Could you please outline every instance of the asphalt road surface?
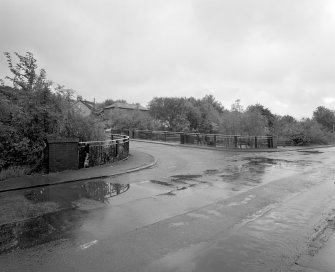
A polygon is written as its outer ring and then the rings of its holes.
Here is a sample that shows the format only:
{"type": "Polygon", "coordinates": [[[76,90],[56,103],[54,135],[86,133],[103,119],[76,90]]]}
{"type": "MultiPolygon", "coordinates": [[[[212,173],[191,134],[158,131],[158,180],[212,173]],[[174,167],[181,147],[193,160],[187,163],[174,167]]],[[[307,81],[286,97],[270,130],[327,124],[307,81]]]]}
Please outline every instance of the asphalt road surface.
{"type": "Polygon", "coordinates": [[[158,162],[155,167],[108,180],[53,186],[49,188],[11,193],[24,194],[38,202],[54,202],[61,208],[58,212],[31,219],[18,240],[20,249],[0,255],[0,271],[200,271],[304,271],[297,264],[302,256],[320,248],[322,244],[315,246],[315,241],[333,221],[335,213],[335,148],[326,148],[268,153],[227,152],[169,146],[132,141],[131,148],[154,155],[158,162]]]}

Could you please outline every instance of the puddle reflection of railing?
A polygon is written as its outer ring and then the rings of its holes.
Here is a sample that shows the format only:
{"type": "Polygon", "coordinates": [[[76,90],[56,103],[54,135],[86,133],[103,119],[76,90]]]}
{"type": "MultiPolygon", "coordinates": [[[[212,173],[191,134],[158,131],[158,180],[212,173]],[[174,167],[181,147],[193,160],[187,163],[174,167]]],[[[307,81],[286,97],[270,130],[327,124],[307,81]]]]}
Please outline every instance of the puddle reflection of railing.
{"type": "Polygon", "coordinates": [[[58,186],[54,188],[46,187],[31,190],[25,193],[25,197],[29,200],[35,202],[40,202],[53,201],[65,205],[66,203],[70,203],[79,199],[82,197],[88,198],[104,202],[109,200],[107,199],[116,196],[125,192],[130,188],[130,184],[121,184],[107,183],[103,181],[98,181],[94,182],[88,182],[81,185],[63,186],[58,186]]]}
{"type": "Polygon", "coordinates": [[[85,196],[92,199],[104,202],[109,198],[116,196],[125,192],[130,189],[130,185],[128,184],[121,184],[107,183],[102,181],[100,182],[91,182],[84,184],[81,186],[85,196]]]}

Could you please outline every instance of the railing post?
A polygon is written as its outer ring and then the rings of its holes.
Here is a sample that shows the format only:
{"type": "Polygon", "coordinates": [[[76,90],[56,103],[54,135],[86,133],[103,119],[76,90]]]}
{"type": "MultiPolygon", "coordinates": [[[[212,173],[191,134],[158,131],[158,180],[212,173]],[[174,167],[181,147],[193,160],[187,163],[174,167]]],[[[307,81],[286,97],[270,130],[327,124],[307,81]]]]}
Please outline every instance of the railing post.
{"type": "Polygon", "coordinates": [[[180,144],[185,144],[186,142],[186,133],[181,133],[180,136],[180,144]]]}
{"type": "Polygon", "coordinates": [[[238,136],[234,136],[234,147],[237,148],[238,146],[238,136]]]}
{"type": "Polygon", "coordinates": [[[256,135],[255,138],[255,148],[258,148],[258,140],[256,135]]]}
{"type": "Polygon", "coordinates": [[[164,131],[164,140],[166,143],[167,139],[167,133],[168,132],[164,131]]]}
{"type": "Polygon", "coordinates": [[[216,147],[216,143],[217,139],[216,135],[214,135],[214,142],[213,143],[214,147],[216,147]]]}
{"type": "Polygon", "coordinates": [[[119,141],[115,140],[115,158],[118,158],[118,142],[119,141]]]}

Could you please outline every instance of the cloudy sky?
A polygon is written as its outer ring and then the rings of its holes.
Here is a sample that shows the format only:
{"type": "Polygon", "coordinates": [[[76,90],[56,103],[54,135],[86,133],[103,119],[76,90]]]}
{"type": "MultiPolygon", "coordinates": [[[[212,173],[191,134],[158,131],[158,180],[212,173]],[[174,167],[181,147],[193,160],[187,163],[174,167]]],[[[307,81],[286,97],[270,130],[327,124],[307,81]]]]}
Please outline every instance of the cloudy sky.
{"type": "MultiPolygon", "coordinates": [[[[146,105],[155,96],[193,96],[199,98],[212,93],[227,109],[238,98],[244,106],[260,103],[279,115],[290,114],[297,118],[309,117],[319,104],[335,110],[335,1],[331,0],[147,0],[56,0],[0,0],[0,50],[19,53],[32,52],[37,60],[40,68],[45,68],[49,79],[74,90],[88,100],[102,101],[108,98],[121,98],[146,105]]],[[[0,55],[0,78],[8,74],[5,57],[0,55]]]]}

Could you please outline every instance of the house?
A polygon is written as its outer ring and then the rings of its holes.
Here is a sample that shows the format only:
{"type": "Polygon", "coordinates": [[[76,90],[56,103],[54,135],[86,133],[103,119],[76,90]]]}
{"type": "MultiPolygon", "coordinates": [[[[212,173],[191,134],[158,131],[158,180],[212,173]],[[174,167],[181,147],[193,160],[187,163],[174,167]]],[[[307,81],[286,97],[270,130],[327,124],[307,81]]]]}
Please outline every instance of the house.
{"type": "Polygon", "coordinates": [[[92,102],[84,100],[80,97],[79,98],[78,96],[77,101],[76,100],[73,104],[74,111],[85,117],[90,115],[93,113],[95,113],[95,102],[92,102]]]}
{"type": "Polygon", "coordinates": [[[149,114],[149,110],[139,104],[131,104],[125,103],[117,102],[113,104],[105,107],[103,111],[104,117],[108,119],[109,117],[113,115],[113,113],[126,114],[132,115],[138,111],[145,114],[149,114]]]}

